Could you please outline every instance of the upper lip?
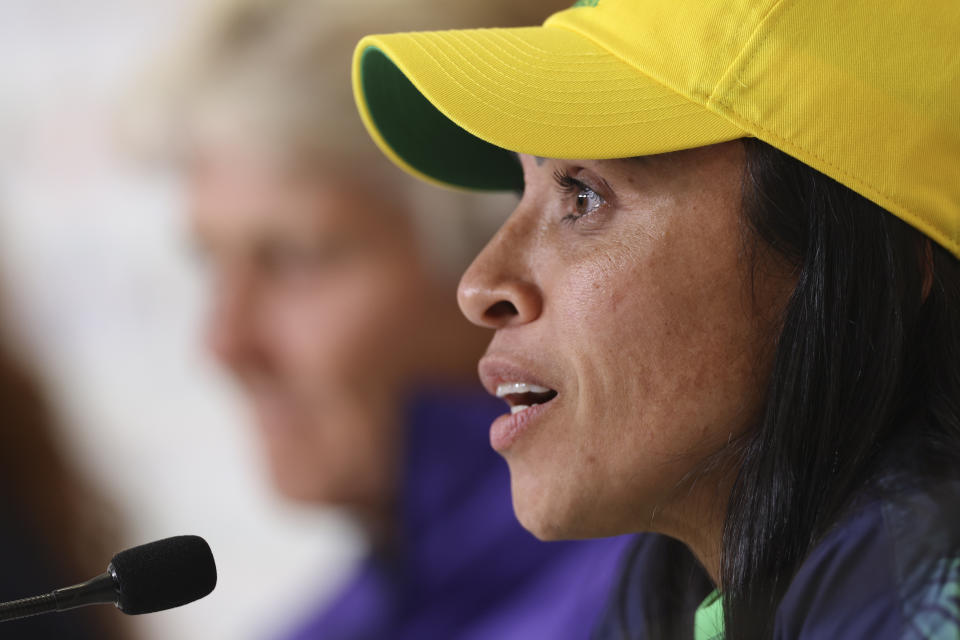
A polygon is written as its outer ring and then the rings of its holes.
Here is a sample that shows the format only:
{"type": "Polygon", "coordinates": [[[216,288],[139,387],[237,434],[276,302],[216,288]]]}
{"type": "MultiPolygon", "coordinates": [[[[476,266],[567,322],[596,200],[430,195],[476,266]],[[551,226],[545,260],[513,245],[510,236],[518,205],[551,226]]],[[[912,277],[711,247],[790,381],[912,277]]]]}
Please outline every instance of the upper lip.
{"type": "Polygon", "coordinates": [[[478,368],[480,379],[485,389],[492,395],[497,396],[497,389],[500,385],[512,383],[525,383],[547,388],[554,391],[558,391],[557,387],[531,367],[521,364],[510,358],[488,354],[480,360],[478,368]]]}

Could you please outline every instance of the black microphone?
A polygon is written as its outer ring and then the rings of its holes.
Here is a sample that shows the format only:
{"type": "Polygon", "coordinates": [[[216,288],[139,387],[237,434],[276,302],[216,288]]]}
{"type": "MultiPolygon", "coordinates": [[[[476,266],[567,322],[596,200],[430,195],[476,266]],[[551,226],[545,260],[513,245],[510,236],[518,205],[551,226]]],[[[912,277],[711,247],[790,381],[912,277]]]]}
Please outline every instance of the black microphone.
{"type": "Polygon", "coordinates": [[[188,535],[168,538],[121,551],[113,557],[106,572],[83,583],[55,590],[48,594],[0,604],[0,622],[56,611],[64,611],[92,604],[113,604],[123,612],[132,615],[156,612],[180,606],[206,596],[214,589],[217,579],[215,563],[209,546],[202,537],[188,535]]]}

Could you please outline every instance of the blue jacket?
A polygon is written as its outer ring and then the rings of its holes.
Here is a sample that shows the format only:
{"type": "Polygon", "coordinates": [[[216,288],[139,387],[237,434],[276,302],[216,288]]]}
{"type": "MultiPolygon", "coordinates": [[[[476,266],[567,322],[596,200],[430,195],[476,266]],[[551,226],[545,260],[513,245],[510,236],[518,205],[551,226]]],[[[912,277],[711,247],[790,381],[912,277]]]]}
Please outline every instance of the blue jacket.
{"type": "MultiPolygon", "coordinates": [[[[865,489],[852,506],[812,550],[792,580],[775,614],[774,640],[960,640],[960,476],[960,464],[956,475],[935,481],[916,471],[892,470],[865,489]]],[[[714,589],[702,569],[679,542],[651,534],[639,538],[621,577],[621,595],[606,612],[599,637],[613,639],[693,638],[692,621],[697,605],[714,589]]]]}

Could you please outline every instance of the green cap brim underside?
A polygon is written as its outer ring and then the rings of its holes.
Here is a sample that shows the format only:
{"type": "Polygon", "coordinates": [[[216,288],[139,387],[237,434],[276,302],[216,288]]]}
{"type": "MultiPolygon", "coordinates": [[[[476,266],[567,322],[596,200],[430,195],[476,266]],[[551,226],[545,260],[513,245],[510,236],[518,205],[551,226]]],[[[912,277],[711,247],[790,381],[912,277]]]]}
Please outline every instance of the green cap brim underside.
{"type": "Polygon", "coordinates": [[[522,170],[513,153],[484,141],[461,128],[430,103],[397,66],[377,47],[368,47],[361,56],[361,84],[370,117],[384,142],[389,145],[399,158],[414,170],[442,183],[466,189],[488,191],[506,191],[522,189],[523,183],[522,170]]]}

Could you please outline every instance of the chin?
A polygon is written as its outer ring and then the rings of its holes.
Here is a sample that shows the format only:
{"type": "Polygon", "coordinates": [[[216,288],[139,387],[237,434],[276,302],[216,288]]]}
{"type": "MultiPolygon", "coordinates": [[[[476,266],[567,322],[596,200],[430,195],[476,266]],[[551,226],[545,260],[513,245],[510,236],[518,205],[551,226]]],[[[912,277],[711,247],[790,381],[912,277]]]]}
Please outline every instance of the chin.
{"type": "Polygon", "coordinates": [[[511,482],[514,511],[519,522],[524,528],[541,541],[554,541],[597,537],[598,534],[592,532],[584,525],[586,521],[581,515],[574,502],[563,492],[536,482],[526,483],[524,479],[511,472],[511,482]]]}
{"type": "Polygon", "coordinates": [[[558,523],[535,518],[526,518],[517,511],[517,517],[521,525],[529,532],[540,541],[547,542],[574,539],[574,536],[569,535],[566,529],[558,523]]]}
{"type": "Polygon", "coordinates": [[[630,502],[614,502],[620,496],[605,495],[596,487],[590,488],[577,481],[575,477],[568,477],[567,482],[549,483],[543,480],[557,477],[546,470],[535,473],[515,472],[511,466],[511,491],[515,515],[522,526],[541,541],[575,540],[607,537],[640,531],[635,520],[629,516],[640,509],[640,505],[630,502]]]}
{"type": "Polygon", "coordinates": [[[281,470],[274,468],[272,474],[273,488],[279,495],[288,500],[295,502],[310,504],[322,504],[328,501],[326,497],[315,487],[281,470]]]}
{"type": "Polygon", "coordinates": [[[286,461],[279,461],[269,457],[268,462],[271,483],[274,491],[285,499],[294,502],[306,504],[320,505],[335,504],[345,499],[326,478],[317,478],[314,469],[286,461]]]}
{"type": "Polygon", "coordinates": [[[527,509],[514,502],[514,509],[518,520],[523,527],[538,539],[545,542],[564,540],[576,540],[609,537],[629,533],[634,533],[640,530],[625,526],[618,526],[612,522],[605,526],[597,519],[585,513],[560,510],[556,514],[548,509],[527,509]]]}

